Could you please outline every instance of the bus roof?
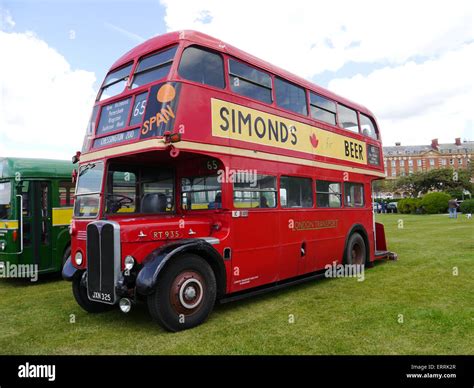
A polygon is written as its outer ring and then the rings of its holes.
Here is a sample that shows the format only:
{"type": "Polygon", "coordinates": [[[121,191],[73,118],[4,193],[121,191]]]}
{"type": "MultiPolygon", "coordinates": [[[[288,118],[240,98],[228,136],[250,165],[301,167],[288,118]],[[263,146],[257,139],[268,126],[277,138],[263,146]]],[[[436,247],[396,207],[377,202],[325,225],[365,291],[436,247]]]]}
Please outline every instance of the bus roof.
{"type": "Polygon", "coordinates": [[[71,161],[43,159],[17,158],[12,158],[8,157],[6,158],[0,158],[0,178],[6,179],[10,178],[14,178],[17,172],[21,173],[21,178],[70,178],[74,167],[71,161]]]}
{"type": "Polygon", "coordinates": [[[373,113],[365,107],[348,99],[334,93],[303,78],[269,63],[256,57],[220,40],[200,32],[191,30],[184,30],[164,34],[152,38],[140,44],[129,51],[120,58],[112,65],[111,70],[122,66],[142,56],[152,52],[160,48],[175,44],[181,41],[186,41],[209,48],[233,56],[253,65],[322,95],[354,108],[373,117],[373,113]]]}

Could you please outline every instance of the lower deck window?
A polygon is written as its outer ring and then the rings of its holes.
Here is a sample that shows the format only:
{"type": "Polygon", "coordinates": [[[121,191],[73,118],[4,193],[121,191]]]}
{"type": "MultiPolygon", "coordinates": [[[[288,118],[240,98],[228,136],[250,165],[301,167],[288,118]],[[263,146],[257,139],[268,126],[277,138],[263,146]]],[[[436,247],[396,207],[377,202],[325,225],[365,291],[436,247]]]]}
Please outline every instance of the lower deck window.
{"type": "Polygon", "coordinates": [[[203,176],[183,178],[181,182],[181,202],[183,210],[210,210],[222,208],[222,199],[221,184],[218,180],[217,175],[211,175],[207,176],[203,176]]]}
{"type": "Polygon", "coordinates": [[[364,201],[364,188],[363,184],[357,183],[346,182],[344,185],[345,207],[363,207],[365,202],[364,201]]]}
{"type": "Polygon", "coordinates": [[[342,197],[341,188],[341,184],[337,182],[326,181],[322,180],[316,180],[316,199],[317,207],[328,208],[340,208],[342,205],[341,195],[342,197]]]}
{"type": "Polygon", "coordinates": [[[275,208],[277,204],[276,195],[276,177],[265,175],[257,175],[245,180],[245,182],[234,182],[234,208],[275,208]]]}
{"type": "Polygon", "coordinates": [[[285,208],[308,208],[313,207],[313,198],[312,181],[310,178],[288,177],[281,177],[280,182],[280,196],[281,206],[285,208]]]}

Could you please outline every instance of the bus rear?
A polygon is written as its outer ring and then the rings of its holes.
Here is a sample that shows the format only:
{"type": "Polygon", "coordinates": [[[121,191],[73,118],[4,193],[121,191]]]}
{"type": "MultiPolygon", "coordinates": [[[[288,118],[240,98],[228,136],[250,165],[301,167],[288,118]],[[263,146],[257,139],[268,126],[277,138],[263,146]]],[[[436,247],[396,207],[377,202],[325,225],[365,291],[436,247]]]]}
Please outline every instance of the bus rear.
{"type": "Polygon", "coordinates": [[[13,278],[20,277],[37,278],[38,274],[61,271],[63,265],[69,255],[70,245],[70,238],[68,230],[72,214],[73,186],[71,179],[73,168],[71,162],[54,160],[19,158],[0,158],[0,276],[13,278]]]}

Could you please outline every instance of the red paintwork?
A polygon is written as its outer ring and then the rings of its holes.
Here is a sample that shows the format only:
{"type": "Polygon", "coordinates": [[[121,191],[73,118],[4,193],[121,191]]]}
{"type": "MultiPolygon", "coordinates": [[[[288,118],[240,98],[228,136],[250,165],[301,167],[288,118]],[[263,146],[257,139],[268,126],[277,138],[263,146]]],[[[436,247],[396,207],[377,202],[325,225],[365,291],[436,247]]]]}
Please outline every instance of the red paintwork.
{"type": "MultiPolygon", "coordinates": [[[[222,187],[222,209],[185,211],[180,208],[179,186],[180,178],[191,174],[202,173],[204,162],[210,158],[219,159],[221,166],[236,169],[257,169],[259,173],[277,175],[293,175],[344,182],[344,171],[310,167],[297,164],[283,163],[209,152],[186,151],[182,146],[178,157],[171,157],[168,150],[148,150],[117,155],[112,144],[107,157],[100,156],[105,161],[119,157],[126,157],[130,162],[173,166],[176,170],[176,214],[167,216],[147,216],[121,214],[108,215],[107,219],[117,221],[121,226],[122,260],[128,255],[133,255],[140,263],[154,249],[173,239],[191,237],[187,234],[190,227],[195,233],[192,237],[217,237],[221,243],[214,246],[222,255],[225,247],[232,247],[232,259],[225,262],[227,273],[227,294],[322,269],[334,261],[341,262],[348,231],[356,223],[362,225],[368,233],[370,260],[374,260],[375,245],[371,193],[371,182],[379,178],[369,172],[365,174],[350,172],[349,181],[364,183],[365,190],[365,208],[314,209],[250,209],[247,218],[232,218],[233,200],[231,183],[224,183],[222,187]],[[291,231],[288,226],[290,219],[296,221],[312,221],[337,220],[337,227],[317,230],[291,231]],[[154,232],[177,231],[165,239],[153,239],[154,232]],[[302,259],[300,251],[303,242],[306,248],[306,254],[302,259]],[[179,220],[185,220],[185,228],[179,228],[179,220]],[[141,238],[137,235],[141,232],[148,236],[141,238]]],[[[117,61],[111,68],[117,68],[131,61],[136,62],[142,56],[167,46],[179,44],[176,56],[167,80],[182,82],[175,122],[175,130],[184,124],[185,131],[182,137],[185,141],[255,150],[330,163],[344,166],[362,168],[358,164],[315,155],[310,155],[285,149],[279,149],[211,136],[210,99],[217,98],[228,101],[325,129],[375,145],[382,151],[381,141],[372,139],[281,109],[274,104],[268,105],[232,93],[228,84],[225,90],[221,90],[180,79],[177,68],[182,51],[187,45],[195,44],[211,48],[222,53],[227,73],[227,58],[232,56],[296,83],[310,90],[343,103],[373,118],[372,113],[365,108],[209,36],[191,31],[183,31],[181,37],[179,32],[166,34],[152,39],[134,48],[117,61]]],[[[85,229],[90,220],[75,219],[73,223],[72,258],[79,249],[85,255],[85,229]]],[[[132,90],[126,90],[119,95],[97,103],[103,106],[132,95],[137,95],[149,89],[151,84],[132,90]]],[[[384,169],[382,161],[378,167],[367,165],[364,169],[380,173],[384,169]]],[[[383,233],[377,228],[377,238],[384,239],[383,233]]],[[[311,143],[317,148],[318,141],[315,137],[311,143]]],[[[81,267],[86,268],[86,257],[81,267]]],[[[121,132],[135,127],[125,127],[121,132]]]]}
{"type": "Polygon", "coordinates": [[[386,242],[385,233],[383,225],[379,223],[375,223],[376,229],[376,240],[377,244],[376,245],[376,250],[379,251],[387,251],[387,246],[386,242]]]}

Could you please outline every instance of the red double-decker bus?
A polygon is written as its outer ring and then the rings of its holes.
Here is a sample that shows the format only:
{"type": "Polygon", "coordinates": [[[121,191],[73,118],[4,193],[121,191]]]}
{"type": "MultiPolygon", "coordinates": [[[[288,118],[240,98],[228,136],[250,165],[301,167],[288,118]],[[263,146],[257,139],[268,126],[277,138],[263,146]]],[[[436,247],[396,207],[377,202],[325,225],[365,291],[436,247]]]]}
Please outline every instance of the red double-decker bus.
{"type": "Polygon", "coordinates": [[[176,331],[196,326],[206,320],[216,301],[227,301],[320,276],[328,264],[364,265],[391,256],[386,247],[383,226],[374,222],[371,195],[372,182],[384,177],[381,139],[375,118],[369,110],[212,37],[193,31],[181,31],[155,37],[134,48],[115,63],[105,78],[95,103],[82,150],[76,157],[79,162],[72,227],[72,254],[63,271],[64,278],[72,281],[74,297],[87,312],[103,312],[118,304],[125,313],[139,300],[147,301],[151,316],[166,329],[176,331]]]}

